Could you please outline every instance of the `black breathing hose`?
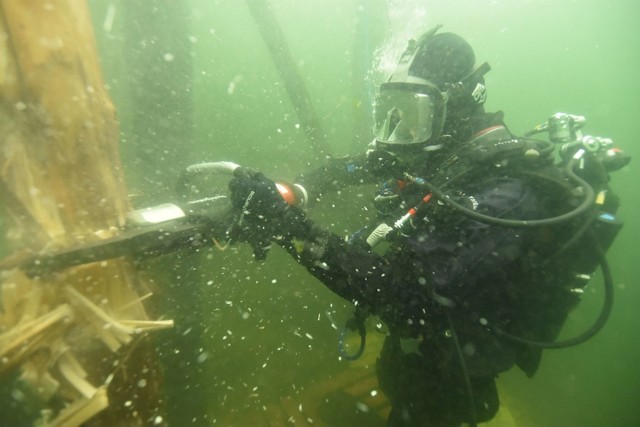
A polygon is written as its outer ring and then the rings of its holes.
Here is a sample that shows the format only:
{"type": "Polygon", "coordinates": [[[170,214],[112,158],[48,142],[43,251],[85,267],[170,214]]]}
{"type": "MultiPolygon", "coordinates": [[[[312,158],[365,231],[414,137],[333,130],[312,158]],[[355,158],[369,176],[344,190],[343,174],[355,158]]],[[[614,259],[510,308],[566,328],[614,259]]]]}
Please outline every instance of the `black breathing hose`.
{"type": "Polygon", "coordinates": [[[354,361],[361,357],[364,352],[366,345],[366,328],[363,319],[351,319],[358,323],[354,325],[357,330],[359,334],[360,340],[359,348],[357,352],[353,354],[348,353],[344,342],[346,334],[348,330],[354,330],[349,326],[345,326],[342,330],[340,334],[339,343],[339,351],[342,357],[346,360],[354,361]]]}
{"type": "MultiPolygon", "coordinates": [[[[414,180],[417,184],[425,187],[430,191],[440,200],[466,215],[481,222],[508,227],[534,227],[559,224],[581,215],[593,208],[596,197],[595,192],[589,183],[575,174],[573,170],[578,159],[572,158],[565,167],[564,172],[569,180],[577,184],[585,193],[582,203],[574,209],[564,214],[553,217],[536,220],[513,220],[500,218],[482,214],[467,208],[456,202],[435,186],[422,179],[414,180]]],[[[489,323],[483,318],[480,322],[498,335],[520,343],[535,347],[550,349],[566,348],[580,344],[595,336],[605,325],[611,313],[613,304],[614,287],[611,272],[603,250],[593,230],[588,230],[588,226],[593,221],[593,217],[588,220],[588,225],[580,229],[576,238],[572,239],[560,249],[560,253],[576,241],[585,231],[589,231],[600,258],[600,266],[603,274],[605,295],[602,309],[598,317],[592,326],[579,336],[566,340],[554,342],[547,342],[535,341],[512,335],[489,323]]]]}
{"type": "Polygon", "coordinates": [[[423,186],[433,193],[439,200],[468,216],[473,219],[486,223],[508,227],[536,227],[550,225],[554,225],[574,218],[586,212],[593,207],[596,196],[595,192],[589,183],[575,174],[572,170],[577,160],[573,159],[565,167],[564,171],[568,178],[582,188],[585,193],[582,203],[574,209],[566,213],[553,217],[534,220],[517,220],[505,219],[488,215],[482,214],[471,209],[467,208],[456,202],[434,185],[423,179],[413,180],[417,184],[423,186]]]}

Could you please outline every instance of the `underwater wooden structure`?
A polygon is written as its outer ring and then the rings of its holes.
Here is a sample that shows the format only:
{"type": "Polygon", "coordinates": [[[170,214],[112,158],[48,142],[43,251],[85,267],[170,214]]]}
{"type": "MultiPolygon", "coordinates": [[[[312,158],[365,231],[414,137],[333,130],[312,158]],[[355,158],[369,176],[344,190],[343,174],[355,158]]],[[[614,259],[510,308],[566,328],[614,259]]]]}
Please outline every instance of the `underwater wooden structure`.
{"type": "Polygon", "coordinates": [[[171,320],[153,321],[142,302],[152,294],[145,280],[123,259],[90,264],[41,277],[30,278],[16,266],[28,256],[107,238],[118,234],[129,206],[118,149],[119,129],[116,113],[103,80],[90,17],[85,0],[50,0],[46,2],[0,0],[0,196],[10,255],[0,262],[0,373],[3,379],[18,369],[21,381],[44,403],[40,424],[49,426],[108,425],[163,425],[162,376],[149,343],[143,339],[147,331],[172,326],[171,320]]]}

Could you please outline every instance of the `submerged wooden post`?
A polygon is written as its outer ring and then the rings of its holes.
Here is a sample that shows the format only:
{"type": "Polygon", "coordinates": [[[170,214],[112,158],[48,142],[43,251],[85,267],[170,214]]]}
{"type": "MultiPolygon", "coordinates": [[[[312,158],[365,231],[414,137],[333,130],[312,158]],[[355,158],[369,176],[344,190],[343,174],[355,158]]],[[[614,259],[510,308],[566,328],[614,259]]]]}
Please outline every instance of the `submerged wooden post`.
{"type": "MultiPolygon", "coordinates": [[[[0,194],[8,227],[8,239],[17,254],[65,248],[115,235],[123,222],[128,203],[118,151],[119,129],[115,111],[103,82],[88,9],[84,0],[15,1],[0,0],[0,194]]],[[[58,401],[44,416],[49,426],[77,426],[91,419],[91,425],[116,425],[115,420],[128,425],[163,424],[161,398],[158,393],[160,374],[152,354],[139,355],[141,351],[149,353],[148,345],[133,345],[147,330],[171,326],[171,321],[151,322],[141,302],[147,292],[145,284],[124,260],[115,260],[81,267],[32,280],[16,269],[2,272],[0,304],[0,373],[19,367],[24,381],[45,401],[58,401]],[[127,389],[135,388],[138,392],[125,395],[127,389]],[[144,365],[134,365],[136,360],[145,360],[144,365]],[[93,416],[104,411],[98,419],[93,416]]]]}

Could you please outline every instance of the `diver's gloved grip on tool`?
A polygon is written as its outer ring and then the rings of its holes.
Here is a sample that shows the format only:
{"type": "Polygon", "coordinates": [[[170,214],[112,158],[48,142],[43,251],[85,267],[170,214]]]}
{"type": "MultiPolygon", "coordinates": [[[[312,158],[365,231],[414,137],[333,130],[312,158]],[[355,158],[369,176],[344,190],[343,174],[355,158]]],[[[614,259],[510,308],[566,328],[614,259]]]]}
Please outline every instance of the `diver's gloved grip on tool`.
{"type": "Polygon", "coordinates": [[[269,247],[264,244],[273,240],[282,241],[289,241],[294,238],[305,238],[311,233],[312,225],[302,210],[295,206],[291,206],[286,203],[274,182],[261,173],[249,168],[241,167],[234,170],[234,177],[229,184],[232,204],[237,211],[235,228],[238,235],[243,237],[237,239],[250,243],[253,247],[257,259],[264,258],[269,247]]]}
{"type": "Polygon", "coordinates": [[[237,209],[241,209],[247,219],[267,221],[267,218],[283,214],[287,207],[286,203],[280,195],[275,183],[269,179],[263,174],[252,169],[243,167],[239,167],[233,173],[234,177],[229,183],[229,188],[231,192],[231,201],[233,206],[237,209]]]}

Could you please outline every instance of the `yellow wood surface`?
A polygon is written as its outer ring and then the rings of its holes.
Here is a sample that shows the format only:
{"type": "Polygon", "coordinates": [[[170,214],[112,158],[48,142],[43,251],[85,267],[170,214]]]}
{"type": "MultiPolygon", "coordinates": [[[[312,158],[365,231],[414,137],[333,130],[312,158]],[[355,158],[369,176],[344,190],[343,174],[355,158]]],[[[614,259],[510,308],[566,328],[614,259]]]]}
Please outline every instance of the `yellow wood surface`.
{"type": "MultiPolygon", "coordinates": [[[[16,259],[34,253],[51,251],[101,239],[117,234],[129,206],[118,149],[119,127],[114,108],[103,80],[89,12],[85,0],[0,0],[0,193],[8,238],[16,259]]],[[[141,329],[126,325],[149,319],[139,297],[149,291],[136,272],[121,259],[82,267],[32,280],[17,269],[2,272],[0,324],[0,372],[20,367],[23,382],[30,384],[46,402],[55,396],[70,405],[60,413],[61,406],[51,407],[50,425],[75,426],[90,418],[93,425],[115,425],[114,420],[127,425],[144,425],[151,419],[162,425],[161,375],[148,346],[138,344],[141,329]],[[144,390],[136,386],[142,380],[149,386],[144,390]],[[103,411],[98,419],[93,416],[103,411]]],[[[150,322],[149,328],[168,326],[150,322]]]]}

